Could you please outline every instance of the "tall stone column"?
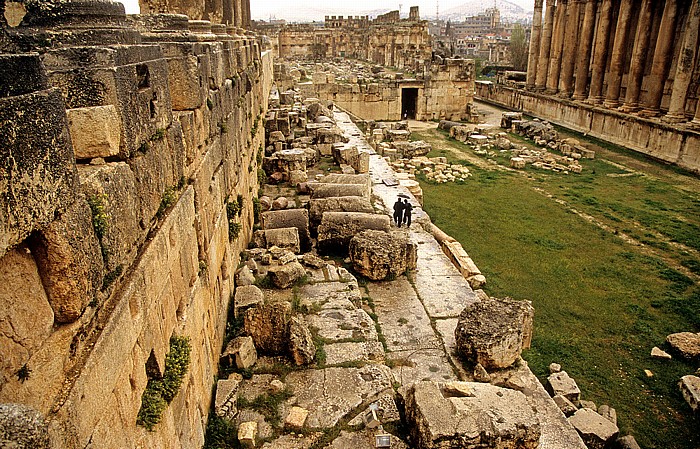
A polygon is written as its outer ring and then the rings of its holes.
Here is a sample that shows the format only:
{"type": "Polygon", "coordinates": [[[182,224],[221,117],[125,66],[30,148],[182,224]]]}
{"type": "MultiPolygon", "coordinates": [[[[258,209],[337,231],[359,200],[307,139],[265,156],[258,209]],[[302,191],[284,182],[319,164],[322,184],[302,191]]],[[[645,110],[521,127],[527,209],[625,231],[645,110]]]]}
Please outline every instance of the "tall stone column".
{"type": "Polygon", "coordinates": [[[527,70],[526,87],[529,89],[533,89],[535,85],[538,66],[538,59],[540,51],[542,26],[542,12],[543,0],[535,0],[535,4],[529,49],[527,70]]]}
{"type": "Polygon", "coordinates": [[[584,19],[581,31],[580,42],[580,49],[578,53],[578,57],[576,63],[576,76],[573,100],[584,100],[586,97],[586,88],[588,84],[588,75],[590,67],[590,62],[592,50],[595,19],[596,21],[596,12],[597,0],[587,0],[585,6],[584,19]]]}
{"type": "Polygon", "coordinates": [[[621,83],[624,72],[624,65],[629,37],[630,25],[630,21],[632,10],[632,0],[622,0],[621,2],[615,36],[612,53],[607,92],[604,106],[612,108],[618,107],[621,88],[621,83]]]}
{"type": "Polygon", "coordinates": [[[655,116],[659,114],[661,102],[663,97],[664,89],[671,65],[673,45],[675,34],[678,10],[677,9],[677,0],[666,0],[659,28],[659,32],[656,43],[654,53],[654,58],[652,63],[651,72],[648,78],[650,89],[643,109],[642,114],[650,116],[655,116]]]}
{"type": "Polygon", "coordinates": [[[600,16],[595,43],[595,47],[592,65],[592,71],[588,102],[595,104],[600,104],[604,101],[602,95],[605,75],[609,44],[612,16],[613,9],[612,0],[603,0],[601,5],[600,16]]]}
{"type": "Polygon", "coordinates": [[[242,27],[242,4],[243,0],[233,0],[233,23],[235,27],[240,28],[242,27]]]}
{"type": "Polygon", "coordinates": [[[552,31],[554,19],[555,8],[555,0],[546,0],[545,22],[541,37],[540,51],[538,59],[538,65],[536,75],[535,89],[539,90],[543,90],[546,85],[549,66],[551,46],[552,42],[552,31]]]}
{"type": "Polygon", "coordinates": [[[562,55],[562,66],[559,85],[559,90],[561,94],[568,97],[572,94],[573,88],[573,78],[577,55],[580,50],[578,39],[579,30],[580,8],[583,0],[570,0],[567,10],[567,15],[564,45],[562,55]]]}
{"type": "Polygon", "coordinates": [[[561,67],[561,58],[564,42],[565,23],[567,15],[567,0],[558,0],[555,16],[555,21],[553,31],[552,52],[551,50],[550,63],[546,86],[546,93],[552,94],[557,92],[561,67]]]}
{"type": "Polygon", "coordinates": [[[697,128],[700,127],[700,99],[698,99],[697,103],[696,112],[694,118],[691,123],[697,128]]]}
{"type": "Polygon", "coordinates": [[[651,30],[653,6],[651,0],[643,0],[640,8],[639,17],[632,55],[631,65],[627,81],[627,86],[624,104],[620,109],[626,112],[630,112],[639,109],[639,101],[643,78],[645,65],[649,48],[649,35],[651,30]]]}
{"type": "Polygon", "coordinates": [[[696,60],[698,43],[698,33],[700,18],[700,0],[692,0],[682,44],[677,64],[676,73],[674,79],[668,114],[664,118],[666,121],[673,122],[685,121],[685,108],[686,98],[696,60]]]}

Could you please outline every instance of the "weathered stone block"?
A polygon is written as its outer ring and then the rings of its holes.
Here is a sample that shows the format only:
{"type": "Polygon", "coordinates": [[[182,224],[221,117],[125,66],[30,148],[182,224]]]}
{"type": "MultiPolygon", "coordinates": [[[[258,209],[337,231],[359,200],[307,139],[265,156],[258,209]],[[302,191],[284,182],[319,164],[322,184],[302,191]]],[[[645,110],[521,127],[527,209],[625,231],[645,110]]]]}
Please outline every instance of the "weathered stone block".
{"type": "Polygon", "coordinates": [[[236,289],[234,299],[234,313],[237,318],[242,315],[246,309],[262,304],[264,300],[264,296],[261,290],[256,285],[241,285],[239,284],[236,289]]]}
{"type": "Polygon", "coordinates": [[[557,393],[552,399],[566,417],[573,415],[578,409],[574,404],[565,397],[557,393]]]}
{"type": "Polygon", "coordinates": [[[465,308],[461,314],[455,332],[457,350],[469,360],[475,363],[480,363],[487,369],[498,369],[508,367],[516,361],[528,341],[528,336],[532,334],[531,328],[534,309],[528,301],[517,301],[509,298],[499,299],[494,298],[490,300],[477,302],[465,308]]]}
{"type": "Polygon", "coordinates": [[[262,225],[263,229],[274,229],[296,227],[299,235],[301,250],[306,253],[311,247],[311,243],[309,231],[309,215],[307,209],[289,209],[285,210],[264,212],[262,215],[262,225]]]}
{"type": "Polygon", "coordinates": [[[256,348],[263,353],[280,355],[286,353],[288,346],[289,325],[291,320],[292,313],[291,306],[288,302],[269,302],[246,310],[244,314],[244,328],[246,333],[252,337],[256,348]]]}
{"type": "Polygon", "coordinates": [[[42,449],[48,449],[52,447],[48,431],[48,424],[39,412],[31,408],[21,404],[0,404],[0,443],[1,447],[23,449],[23,448],[42,449]]]}
{"type": "Polygon", "coordinates": [[[341,196],[339,197],[333,197],[313,199],[309,200],[309,214],[312,227],[316,228],[322,220],[323,213],[328,212],[358,212],[370,214],[375,212],[368,198],[359,196],[341,196]]]}
{"type": "Polygon", "coordinates": [[[377,230],[387,232],[391,231],[391,223],[390,218],[386,215],[358,213],[352,212],[325,212],[318,230],[318,244],[320,252],[338,252],[342,254],[347,253],[348,248],[351,238],[363,230],[377,230]]]}
{"type": "Polygon", "coordinates": [[[226,360],[229,366],[235,366],[239,369],[247,369],[253,366],[257,360],[257,352],[252,338],[248,336],[246,337],[238,337],[229,342],[224,352],[222,353],[221,358],[226,360]]]}
{"type": "Polygon", "coordinates": [[[256,447],[256,442],[258,426],[257,422],[253,421],[249,421],[241,423],[238,429],[238,439],[241,445],[245,448],[252,448],[256,447]]]}
{"type": "Polygon", "coordinates": [[[546,387],[551,396],[561,395],[566,398],[575,405],[579,406],[580,398],[580,390],[575,381],[564,371],[551,374],[548,378],[546,387]]]}
{"type": "Polygon", "coordinates": [[[668,335],[666,339],[667,342],[672,348],[676,352],[682,357],[689,360],[700,360],[700,333],[697,334],[689,332],[682,332],[668,335]]]}
{"type": "Polygon", "coordinates": [[[56,212],[61,212],[74,201],[77,183],[75,161],[67,126],[63,100],[58,89],[44,91],[0,99],[0,122],[5,124],[0,128],[0,191],[5,192],[0,197],[0,208],[3,212],[0,216],[0,257],[8,248],[21,242],[34,230],[44,226],[54,219],[56,212]]]}
{"type": "Polygon", "coordinates": [[[311,332],[305,320],[296,316],[291,319],[289,334],[289,349],[296,365],[300,366],[310,364],[315,358],[316,349],[311,332]]]}
{"type": "Polygon", "coordinates": [[[577,431],[589,449],[603,449],[609,446],[616,438],[619,432],[617,426],[594,411],[587,408],[581,408],[568,420],[577,431]]]}
{"type": "Polygon", "coordinates": [[[93,220],[90,208],[82,195],[62,215],[37,234],[31,243],[49,300],[54,312],[56,322],[61,323],[71,322],[79,318],[88,304],[95,299],[103,283],[103,259],[99,242],[93,230],[93,220]]]}
{"type": "Polygon", "coordinates": [[[288,228],[266,229],[255,232],[254,240],[259,247],[269,248],[274,247],[284,248],[296,253],[300,253],[300,241],[298,229],[294,227],[288,228]]]}
{"type": "Polygon", "coordinates": [[[349,246],[349,255],[355,271],[372,280],[380,280],[397,277],[408,270],[415,270],[417,259],[417,245],[411,241],[406,232],[396,231],[389,232],[370,230],[365,230],[352,237],[349,246]]]}
{"type": "Polygon", "coordinates": [[[66,111],[73,147],[76,159],[103,158],[114,156],[119,153],[121,133],[121,121],[115,107],[111,105],[71,109],[66,111]]]}
{"type": "Polygon", "coordinates": [[[686,375],[681,378],[679,385],[682,395],[688,404],[695,413],[698,413],[700,409],[700,377],[692,375],[686,375]]]}
{"type": "Polygon", "coordinates": [[[306,271],[300,263],[295,260],[295,261],[281,265],[273,266],[268,270],[268,274],[274,285],[279,288],[286,288],[290,287],[306,275],[306,271]]]}
{"type": "Polygon", "coordinates": [[[474,449],[485,447],[501,449],[534,449],[538,447],[541,432],[539,420],[524,394],[517,391],[480,383],[465,383],[468,388],[460,389],[451,388],[445,389],[442,384],[431,382],[417,382],[406,389],[402,394],[405,400],[406,418],[414,438],[419,448],[432,448],[455,447],[474,449]]]}
{"type": "Polygon", "coordinates": [[[233,419],[238,412],[237,408],[238,390],[241,381],[240,374],[235,374],[228,379],[221,379],[217,381],[216,392],[214,403],[214,410],[217,416],[226,418],[233,419]]]}
{"type": "Polygon", "coordinates": [[[299,430],[303,429],[305,423],[309,413],[309,411],[301,407],[295,406],[291,408],[291,409],[285,419],[284,423],[284,427],[294,430],[299,430]]]}
{"type": "Polygon", "coordinates": [[[0,260],[0,330],[0,380],[4,384],[18,381],[16,373],[51,334],[54,321],[54,314],[43,287],[35,261],[27,248],[21,246],[7,252],[0,260]]]}

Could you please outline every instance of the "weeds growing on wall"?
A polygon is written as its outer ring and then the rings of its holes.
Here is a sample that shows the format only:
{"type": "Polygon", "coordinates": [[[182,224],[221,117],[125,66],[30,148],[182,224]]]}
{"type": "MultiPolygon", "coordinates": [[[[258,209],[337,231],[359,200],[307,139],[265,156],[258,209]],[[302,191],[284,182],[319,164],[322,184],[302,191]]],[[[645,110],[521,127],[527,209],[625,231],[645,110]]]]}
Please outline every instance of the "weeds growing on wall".
{"type": "Polygon", "coordinates": [[[189,368],[191,348],[189,338],[173,336],[170,340],[170,349],[165,359],[165,368],[161,378],[150,378],[142,397],[142,404],[137,417],[137,424],[150,430],[161,421],[163,411],[176,395],[189,368]]]}

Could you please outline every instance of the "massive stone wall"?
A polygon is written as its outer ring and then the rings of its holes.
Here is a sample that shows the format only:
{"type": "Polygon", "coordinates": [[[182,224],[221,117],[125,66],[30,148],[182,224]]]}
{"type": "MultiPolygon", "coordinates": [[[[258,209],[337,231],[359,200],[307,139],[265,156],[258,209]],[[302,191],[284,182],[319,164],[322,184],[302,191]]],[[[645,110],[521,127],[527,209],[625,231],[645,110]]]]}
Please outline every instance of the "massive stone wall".
{"type": "Polygon", "coordinates": [[[253,223],[252,199],[257,193],[257,155],[263,144],[262,122],[272,81],[272,59],[254,37],[237,35],[235,28],[187,19],[183,15],[125,16],[122,5],[104,2],[71,4],[65,3],[17,5],[13,14],[0,14],[0,124],[0,398],[0,402],[18,402],[34,407],[47,418],[54,447],[151,448],[201,448],[211,396],[211,384],[216,372],[238,255],[250,239],[253,223]],[[171,336],[187,336],[193,349],[188,372],[179,391],[152,433],[135,424],[148,378],[162,371],[171,336]],[[242,198],[241,216],[227,217],[226,202],[242,198]],[[240,235],[230,235],[229,220],[240,223],[240,235]]]}

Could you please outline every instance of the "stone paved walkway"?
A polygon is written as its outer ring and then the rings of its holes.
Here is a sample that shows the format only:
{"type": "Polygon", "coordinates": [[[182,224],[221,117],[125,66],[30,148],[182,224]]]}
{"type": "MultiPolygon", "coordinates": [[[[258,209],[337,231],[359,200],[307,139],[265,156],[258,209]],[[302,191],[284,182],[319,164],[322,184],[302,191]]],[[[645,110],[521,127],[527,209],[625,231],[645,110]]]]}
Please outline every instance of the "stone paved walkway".
{"type": "MultiPolygon", "coordinates": [[[[392,369],[396,381],[404,385],[413,381],[426,380],[442,381],[449,380],[473,380],[462,368],[454,353],[455,343],[454,330],[460,313],[466,305],[478,300],[476,294],[443,252],[434,237],[423,229],[431,221],[407,188],[395,184],[395,175],[385,160],[374,152],[355,125],[344,112],[335,111],[336,123],[350,139],[349,145],[354,145],[361,151],[370,153],[370,170],[373,203],[391,217],[393,213],[392,206],[399,194],[407,195],[413,205],[413,222],[409,231],[412,240],[418,244],[417,269],[411,283],[404,276],[394,281],[368,284],[367,291],[374,304],[380,328],[386,339],[386,359],[397,361],[392,369]]],[[[524,364],[500,374],[502,384],[516,388],[526,394],[531,405],[535,409],[542,424],[542,432],[539,449],[585,449],[585,445],[527,366],[524,364]]]]}

